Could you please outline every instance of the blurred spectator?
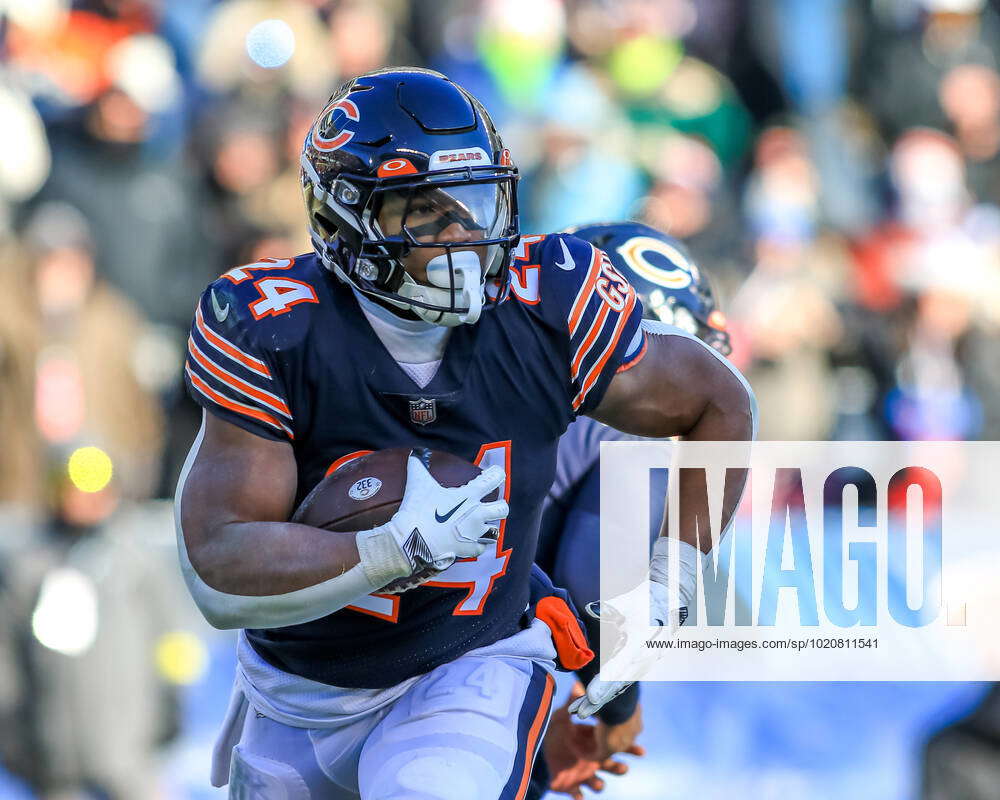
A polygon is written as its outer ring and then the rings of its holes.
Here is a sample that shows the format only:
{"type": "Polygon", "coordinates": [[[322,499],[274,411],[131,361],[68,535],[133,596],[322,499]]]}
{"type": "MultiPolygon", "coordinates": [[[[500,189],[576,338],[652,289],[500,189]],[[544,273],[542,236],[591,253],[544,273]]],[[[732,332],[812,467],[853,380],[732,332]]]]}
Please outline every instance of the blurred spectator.
{"type": "Polygon", "coordinates": [[[657,150],[647,159],[651,164],[651,171],[655,182],[648,197],[644,215],[651,224],[680,238],[688,240],[705,230],[715,215],[714,194],[723,184],[722,165],[712,150],[700,139],[678,135],[667,135],[657,142],[657,150]]]}
{"type": "MultiPolygon", "coordinates": [[[[835,307],[816,284],[812,272],[825,259],[819,254],[820,242],[790,244],[763,240],[758,243],[758,263],[730,306],[729,320],[743,342],[733,356],[749,358],[743,369],[755,391],[760,409],[759,437],[764,440],[822,440],[828,438],[833,426],[835,412],[833,374],[829,352],[841,334],[841,321],[835,307]]],[[[836,242],[827,244],[836,250],[836,242]]]]}
{"type": "Polygon", "coordinates": [[[537,110],[562,55],[565,26],[565,14],[562,4],[554,0],[484,0],[477,45],[484,66],[498,86],[505,103],[509,108],[522,112],[537,110]]]}
{"type": "Polygon", "coordinates": [[[116,512],[119,500],[115,479],[103,484],[101,456],[90,454],[91,463],[73,467],[78,450],[70,460],[50,463],[49,519],[28,541],[27,547],[7,552],[0,564],[0,595],[5,613],[0,633],[0,672],[5,678],[6,702],[0,705],[0,761],[25,781],[40,798],[107,798],[111,800],[143,800],[162,796],[155,753],[178,732],[179,708],[175,685],[168,677],[180,675],[176,659],[199,657],[189,635],[177,632],[177,603],[172,594],[174,582],[135,536],[149,525],[140,512],[116,512]]]}
{"type": "Polygon", "coordinates": [[[184,328],[190,315],[192,292],[215,274],[216,265],[201,224],[199,209],[202,199],[179,157],[169,152],[147,152],[146,145],[151,134],[151,114],[176,100],[176,76],[162,41],[155,38],[129,39],[119,44],[114,61],[115,79],[88,106],[49,129],[53,153],[52,173],[38,199],[66,201],[83,211],[92,226],[98,272],[118,287],[155,320],[184,328]]]}
{"type": "Polygon", "coordinates": [[[949,137],[929,129],[914,129],[901,138],[894,147],[889,167],[889,175],[895,198],[893,212],[859,244],[855,287],[857,300],[864,306],[873,310],[892,308],[902,302],[903,282],[917,280],[920,268],[933,268],[933,260],[919,257],[921,250],[934,240],[955,234],[970,206],[971,197],[965,184],[964,166],[958,149],[949,137]]]}
{"type": "Polygon", "coordinates": [[[528,171],[523,184],[521,213],[527,230],[547,231],[565,228],[583,219],[622,219],[630,216],[643,188],[642,176],[628,152],[628,131],[625,121],[590,70],[581,64],[564,71],[550,89],[551,97],[541,118],[541,149],[535,169],[528,171]],[[579,186],[601,187],[600,191],[580,192],[579,186]]]}
{"type": "Polygon", "coordinates": [[[302,209],[299,156],[303,139],[314,118],[314,109],[301,101],[286,97],[281,114],[262,116],[254,106],[235,101],[207,116],[199,132],[196,149],[206,181],[206,195],[209,200],[206,209],[206,228],[215,241],[213,250],[219,253],[220,270],[239,263],[237,253],[245,248],[245,239],[253,230],[268,229],[292,241],[290,252],[299,253],[311,250],[311,245],[302,209]]]}
{"type": "Polygon", "coordinates": [[[787,128],[772,128],[760,138],[745,198],[745,210],[756,235],[756,265],[730,307],[729,320],[738,335],[734,357],[745,363],[745,372],[755,390],[761,410],[759,437],[766,440],[803,440],[826,439],[832,428],[834,419],[832,366],[828,353],[842,335],[841,319],[834,305],[835,291],[843,276],[838,274],[846,252],[842,244],[831,236],[820,236],[817,223],[818,193],[816,170],[808,156],[806,143],[799,133],[787,128]]]}
{"type": "MultiPolygon", "coordinates": [[[[942,128],[947,122],[938,91],[941,80],[955,67],[965,64],[975,64],[992,67],[1000,63],[1000,19],[984,0],[920,0],[915,22],[906,16],[884,17],[869,35],[865,57],[858,64],[857,82],[861,84],[864,99],[874,112],[886,136],[891,140],[908,128],[921,125],[942,128]]],[[[900,10],[907,4],[896,2],[875,5],[900,10]]]]}
{"type": "MultiPolygon", "coordinates": [[[[447,74],[481,100],[504,135],[504,140],[522,169],[535,167],[539,158],[538,129],[547,102],[553,98],[552,84],[564,66],[566,11],[560,0],[483,0],[475,5],[452,2],[436,4],[428,16],[439,24],[438,32],[428,32],[426,21],[414,21],[415,33],[419,38],[430,38],[439,42],[439,50],[429,59],[431,67],[447,74]]],[[[418,2],[410,16],[416,20],[425,4],[418,2]]],[[[566,85],[572,92],[574,85],[571,81],[566,85]]]]}
{"type": "Polygon", "coordinates": [[[951,440],[973,438],[980,426],[979,402],[966,386],[959,354],[959,340],[970,330],[972,305],[969,289],[949,283],[926,283],[916,297],[915,313],[896,369],[897,385],[887,397],[886,413],[894,434],[900,439],[915,440],[951,440]]]}
{"type": "Polygon", "coordinates": [[[301,221],[301,195],[296,177],[284,173],[286,166],[282,120],[264,116],[235,104],[219,111],[206,120],[205,131],[204,173],[207,179],[207,190],[212,201],[208,206],[211,233],[221,256],[220,264],[237,263],[232,259],[248,226],[280,226],[282,222],[299,232],[304,227],[301,221]]]}
{"type": "Polygon", "coordinates": [[[4,121],[0,141],[0,236],[4,236],[12,226],[16,204],[29,200],[38,190],[48,177],[51,165],[51,156],[47,136],[40,116],[23,93],[7,87],[0,87],[0,116],[4,121]]]}
{"type": "Polygon", "coordinates": [[[1000,76],[995,67],[967,64],[955,67],[944,76],[939,88],[940,103],[947,116],[966,161],[970,188],[973,194],[981,200],[996,202],[1000,197],[1000,76]]]}
{"type": "Polygon", "coordinates": [[[339,0],[333,7],[329,15],[329,46],[335,58],[340,77],[344,79],[380,68],[388,64],[413,63],[414,54],[400,32],[399,23],[406,4],[398,0],[339,0]]]}
{"type": "Polygon", "coordinates": [[[745,152],[749,134],[749,116],[727,76],[685,50],[685,37],[697,30],[699,18],[720,14],[719,3],[700,4],[684,0],[657,2],[650,0],[629,0],[619,4],[584,3],[574,16],[570,28],[573,40],[590,62],[601,67],[611,82],[620,103],[635,126],[639,141],[648,136],[658,138],[671,129],[699,137],[709,144],[727,169],[735,165],[745,152]]]}
{"type": "MultiPolygon", "coordinates": [[[[30,252],[25,260],[9,265],[8,283],[28,290],[4,292],[0,300],[0,319],[5,320],[4,350],[9,352],[10,382],[4,382],[5,415],[17,447],[3,449],[5,465],[0,474],[16,476],[29,464],[40,465],[42,448],[61,445],[81,438],[103,443],[113,455],[122,476],[122,489],[130,499],[148,497],[157,479],[163,420],[156,396],[162,376],[156,366],[142,363],[153,335],[130,302],[96,275],[91,228],[79,211],[65,204],[43,204],[33,214],[24,235],[30,252]]],[[[28,502],[38,499],[33,489],[38,481],[15,476],[3,499],[28,502]]]]}
{"type": "Polygon", "coordinates": [[[743,250],[743,233],[737,205],[733,196],[733,181],[724,172],[720,161],[712,149],[700,138],[666,132],[662,137],[646,140],[644,149],[639,151],[641,160],[654,180],[642,204],[641,218],[651,225],[684,240],[689,246],[697,262],[710,265],[713,275],[719,278],[741,281],[746,277],[747,268],[743,250]]]}
{"type": "Polygon", "coordinates": [[[5,444],[0,451],[0,504],[15,504],[30,507],[42,496],[44,443],[34,423],[34,399],[33,388],[40,334],[35,301],[28,283],[27,271],[23,267],[29,256],[15,241],[0,237],[0,271],[8,288],[0,300],[0,399],[0,430],[5,444]]]}
{"type": "Polygon", "coordinates": [[[115,48],[131,36],[152,30],[152,10],[150,4],[138,2],[76,4],[72,9],[68,0],[48,0],[36,4],[14,3],[8,12],[9,26],[6,39],[9,67],[55,114],[58,110],[89,104],[114,84],[114,76],[108,59],[115,48]]]}

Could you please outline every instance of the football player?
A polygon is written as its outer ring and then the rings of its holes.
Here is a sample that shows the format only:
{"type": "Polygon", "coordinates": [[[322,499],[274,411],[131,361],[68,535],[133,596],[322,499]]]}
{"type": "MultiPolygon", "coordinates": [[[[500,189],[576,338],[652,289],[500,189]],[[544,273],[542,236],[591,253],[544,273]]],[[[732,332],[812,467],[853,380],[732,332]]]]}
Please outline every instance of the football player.
{"type": "MultiPolygon", "coordinates": [[[[559,585],[567,588],[576,608],[584,609],[599,598],[599,469],[600,441],[630,438],[590,417],[579,417],[560,439],[555,478],[544,504],[536,561],[559,585]]],[[[695,264],[681,242],[637,221],[581,226],[567,231],[606,253],[616,270],[628,280],[644,304],[646,317],[676,326],[706,342],[723,355],[729,355],[731,348],[724,315],[718,308],[708,276],[695,264]]],[[[597,790],[603,785],[598,769],[622,775],[626,766],[611,757],[617,753],[642,753],[635,740],[643,727],[638,703],[639,687],[634,685],[597,711],[598,724],[594,727],[573,726],[569,714],[556,712],[544,744],[553,789],[579,797],[581,784],[597,790]]],[[[546,781],[545,762],[538,758],[531,790],[538,797],[546,781]]],[[[583,617],[590,643],[596,647],[600,641],[599,622],[587,613],[583,617]]],[[[576,672],[585,685],[597,675],[600,660],[596,658],[576,672]]],[[[651,513],[651,538],[659,534],[661,514],[651,513]]],[[[651,489],[654,495],[665,493],[665,485],[651,489]]]]}
{"type": "MultiPolygon", "coordinates": [[[[514,165],[482,104],[439,72],[390,68],[352,79],[332,96],[307,135],[301,160],[302,182],[315,252],[233,268],[207,288],[196,309],[185,370],[190,391],[206,412],[177,489],[178,550],[188,586],[204,615],[217,627],[240,629],[235,693],[215,752],[214,783],[230,783],[231,796],[310,798],[522,798],[549,715],[556,659],[574,668],[591,655],[573,636],[573,616],[532,614],[539,581],[533,567],[541,506],[553,475],[559,436],[582,414],[636,435],[658,437],[681,434],[700,440],[749,440],[752,429],[752,397],[746,384],[711,349],[675,328],[646,322],[636,293],[597,247],[569,235],[519,236],[514,165]],[[413,449],[403,501],[389,523],[356,533],[333,533],[285,521],[322,476],[363,452],[416,445],[450,452],[484,467],[481,475],[458,489],[439,486],[413,449]],[[397,595],[378,591],[408,575],[416,585],[397,595]],[[483,500],[499,487],[500,500],[483,500]]],[[[664,553],[653,555],[652,615],[664,625],[677,613],[666,601],[664,553]]],[[[599,706],[625,685],[594,683],[590,704],[599,706]]]]}

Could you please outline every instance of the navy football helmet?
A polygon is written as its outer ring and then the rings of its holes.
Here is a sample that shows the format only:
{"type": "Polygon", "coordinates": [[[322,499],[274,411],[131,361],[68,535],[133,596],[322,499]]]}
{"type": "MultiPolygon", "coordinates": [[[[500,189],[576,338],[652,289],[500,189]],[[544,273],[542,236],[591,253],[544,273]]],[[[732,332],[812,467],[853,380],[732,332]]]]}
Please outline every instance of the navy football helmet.
{"type": "Polygon", "coordinates": [[[724,355],[732,353],[724,314],[718,309],[714,294],[708,279],[693,261],[679,241],[645,224],[634,222],[621,222],[577,227],[566,231],[587,241],[605,252],[615,268],[627,278],[643,301],[647,316],[676,326],[701,339],[724,355]]]}
{"type": "Polygon", "coordinates": [[[301,161],[301,179],[314,247],[323,264],[355,289],[414,313],[428,321],[446,326],[476,322],[485,304],[503,295],[512,251],[519,239],[515,185],[518,174],[484,106],[465,90],[438,72],[414,68],[378,70],[346,82],[330,99],[307,134],[301,161]],[[404,260],[424,247],[444,251],[426,262],[426,277],[416,268],[417,279],[404,268],[404,260]],[[487,281],[497,289],[486,296],[487,281]]]}

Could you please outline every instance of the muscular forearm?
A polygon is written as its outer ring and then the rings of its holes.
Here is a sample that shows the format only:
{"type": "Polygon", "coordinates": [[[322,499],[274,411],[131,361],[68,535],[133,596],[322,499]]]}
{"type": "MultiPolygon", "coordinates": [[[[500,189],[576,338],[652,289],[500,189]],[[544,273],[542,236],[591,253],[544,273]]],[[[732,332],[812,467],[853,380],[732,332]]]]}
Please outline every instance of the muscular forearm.
{"type": "Polygon", "coordinates": [[[222,592],[252,596],[274,595],[302,589],[339,576],[359,563],[355,533],[335,533],[304,525],[284,522],[234,522],[217,526],[208,536],[196,536],[187,528],[188,553],[201,578],[211,587],[222,592]],[[203,540],[203,544],[192,546],[192,539],[203,540]]]}
{"type": "MultiPolygon", "coordinates": [[[[753,399],[751,394],[734,380],[707,405],[703,413],[683,437],[686,441],[734,441],[733,466],[727,469],[724,479],[720,536],[728,529],[742,496],[748,471],[739,467],[749,457],[749,449],[736,443],[748,442],[754,437],[753,399]]],[[[678,539],[706,553],[713,548],[713,540],[709,533],[710,507],[716,506],[708,494],[705,469],[676,469],[680,508],[678,539]]],[[[661,534],[667,535],[669,515],[665,515],[661,534]]]]}
{"type": "Polygon", "coordinates": [[[196,551],[193,564],[186,545],[180,517],[178,517],[178,545],[182,571],[193,598],[209,623],[218,628],[260,628],[279,627],[306,622],[322,617],[377,589],[360,564],[353,534],[337,534],[291,523],[245,523],[228,525],[207,544],[196,551]]]}

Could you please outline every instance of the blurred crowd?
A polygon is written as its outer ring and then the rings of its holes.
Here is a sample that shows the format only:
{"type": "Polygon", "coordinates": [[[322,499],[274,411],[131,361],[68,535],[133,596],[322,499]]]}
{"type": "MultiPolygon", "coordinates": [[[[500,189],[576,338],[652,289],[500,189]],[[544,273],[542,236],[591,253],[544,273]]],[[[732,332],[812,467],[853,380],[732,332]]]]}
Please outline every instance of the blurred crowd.
{"type": "MultiPolygon", "coordinates": [[[[641,219],[682,239],[714,279],[732,331],[735,361],[749,376],[761,406],[761,439],[1000,439],[1000,2],[996,0],[155,0],[0,0],[0,362],[0,501],[6,533],[0,542],[0,597],[11,610],[0,629],[0,721],[31,719],[39,742],[50,710],[25,708],[17,687],[25,665],[42,663],[53,646],[45,627],[45,591],[78,608],[82,581],[110,595],[135,594],[132,609],[148,626],[148,679],[168,698],[171,681],[195,655],[164,608],[154,571],[108,569],[134,542],[120,532],[123,513],[146,513],[163,525],[162,508],[136,503],[169,496],[201,415],[184,393],[180,371],[194,302],[205,284],[233,265],[309,250],[298,180],[298,154],[305,131],[331,91],[347,77],[388,64],[419,64],[443,71],[485,101],[520,168],[521,231],[547,232],[586,222],[641,219]]],[[[82,781],[114,797],[136,797],[123,765],[90,765],[78,754],[72,776],[45,769],[0,736],[0,751],[37,791],[53,793],[82,781]]],[[[166,721],[130,738],[148,749],[170,737],[166,721]]],[[[112,685],[123,662],[109,658],[93,667],[112,685]]],[[[72,695],[55,667],[45,677],[72,695]]],[[[160,719],[170,721],[174,701],[165,700],[160,719]]]]}

